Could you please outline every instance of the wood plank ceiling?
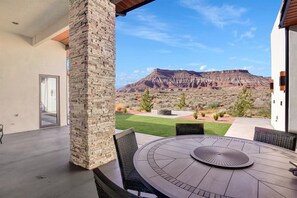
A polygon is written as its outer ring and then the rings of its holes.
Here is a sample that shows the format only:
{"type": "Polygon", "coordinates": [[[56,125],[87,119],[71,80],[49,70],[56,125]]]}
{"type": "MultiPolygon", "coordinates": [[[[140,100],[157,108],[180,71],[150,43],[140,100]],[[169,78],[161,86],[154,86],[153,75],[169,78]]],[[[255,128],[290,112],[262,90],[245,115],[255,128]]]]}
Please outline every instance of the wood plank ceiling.
{"type": "Polygon", "coordinates": [[[116,12],[117,14],[121,14],[125,15],[128,12],[132,10],[142,6],[155,0],[121,0],[123,1],[119,1],[116,5],[116,12]]]}
{"type": "Polygon", "coordinates": [[[297,0],[291,0],[289,1],[290,5],[289,3],[286,14],[284,17],[285,17],[284,23],[284,27],[288,27],[290,26],[297,25],[297,0]]]}
{"type": "MultiPolygon", "coordinates": [[[[151,2],[155,0],[111,0],[111,2],[114,2],[116,6],[116,12],[117,16],[120,15],[126,15],[126,13],[135,9],[151,2]]],[[[63,43],[66,47],[66,49],[68,49],[69,39],[69,30],[66,31],[58,35],[51,40],[54,40],[63,43]]]]}
{"type": "Polygon", "coordinates": [[[66,30],[66,31],[58,35],[51,39],[59,42],[60,42],[65,45],[68,45],[69,43],[69,30],[66,30]]]}

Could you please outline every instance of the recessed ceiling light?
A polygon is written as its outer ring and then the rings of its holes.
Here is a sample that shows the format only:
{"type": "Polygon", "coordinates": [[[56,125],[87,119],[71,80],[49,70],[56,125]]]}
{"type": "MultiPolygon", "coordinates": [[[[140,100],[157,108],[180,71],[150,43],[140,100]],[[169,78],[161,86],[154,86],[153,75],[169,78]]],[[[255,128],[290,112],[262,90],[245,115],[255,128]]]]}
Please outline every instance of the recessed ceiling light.
{"type": "Polygon", "coordinates": [[[19,23],[14,21],[13,20],[12,24],[17,25],[19,25],[19,23]]]}

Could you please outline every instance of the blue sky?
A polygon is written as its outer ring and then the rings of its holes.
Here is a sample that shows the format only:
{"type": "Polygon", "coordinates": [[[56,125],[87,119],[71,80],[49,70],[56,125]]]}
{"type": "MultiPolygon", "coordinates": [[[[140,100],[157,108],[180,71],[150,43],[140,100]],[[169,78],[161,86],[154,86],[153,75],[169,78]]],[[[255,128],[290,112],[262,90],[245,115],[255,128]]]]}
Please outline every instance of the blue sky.
{"type": "Polygon", "coordinates": [[[140,8],[128,13],[126,17],[117,17],[116,22],[116,87],[118,88],[124,85],[135,82],[149,74],[154,68],[173,69],[182,69],[198,71],[207,71],[233,69],[248,69],[250,73],[265,76],[270,76],[270,34],[278,12],[281,5],[281,0],[157,0],[140,8]]]}

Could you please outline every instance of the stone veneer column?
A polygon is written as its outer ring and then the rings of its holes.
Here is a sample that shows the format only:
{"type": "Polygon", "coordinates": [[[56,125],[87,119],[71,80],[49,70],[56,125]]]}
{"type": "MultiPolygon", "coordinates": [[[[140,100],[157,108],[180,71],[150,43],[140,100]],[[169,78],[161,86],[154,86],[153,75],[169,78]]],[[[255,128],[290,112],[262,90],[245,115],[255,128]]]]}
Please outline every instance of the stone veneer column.
{"type": "Polygon", "coordinates": [[[70,6],[70,16],[69,20],[70,30],[69,42],[70,48],[70,123],[70,138],[71,160],[74,164],[81,166],[87,169],[91,169],[115,159],[115,150],[112,137],[115,130],[115,117],[114,113],[115,101],[115,5],[108,0],[69,0],[70,6]]]}

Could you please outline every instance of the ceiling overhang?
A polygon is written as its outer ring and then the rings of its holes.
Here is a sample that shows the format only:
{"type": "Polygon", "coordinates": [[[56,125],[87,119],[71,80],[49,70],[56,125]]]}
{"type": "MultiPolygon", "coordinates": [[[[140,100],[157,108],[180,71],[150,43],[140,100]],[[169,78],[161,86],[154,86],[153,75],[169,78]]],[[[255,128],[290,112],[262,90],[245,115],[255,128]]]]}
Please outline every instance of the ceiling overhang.
{"type": "Polygon", "coordinates": [[[140,7],[153,1],[155,0],[112,0],[110,1],[116,5],[116,12],[117,16],[125,16],[128,12],[140,7]]]}
{"type": "Polygon", "coordinates": [[[282,28],[286,28],[295,25],[297,25],[297,0],[284,0],[283,3],[281,10],[281,19],[279,27],[282,28]]]}
{"type": "MultiPolygon", "coordinates": [[[[110,1],[116,5],[116,15],[119,16],[124,16],[129,12],[133,10],[151,2],[155,0],[112,0],[110,1]]],[[[69,41],[69,30],[67,30],[57,35],[53,38],[51,39],[60,42],[66,46],[66,49],[68,49],[69,41]]]]}
{"type": "MultiPolygon", "coordinates": [[[[67,30],[69,30],[69,0],[7,0],[0,0],[0,31],[3,31],[12,33],[27,37],[31,39],[31,43],[33,46],[37,46],[51,39],[60,41],[62,43],[67,45],[67,40],[65,37],[67,30]]],[[[108,0],[114,4],[115,4],[115,8],[116,16],[124,16],[130,11],[149,3],[154,0],[108,0]]]]}

